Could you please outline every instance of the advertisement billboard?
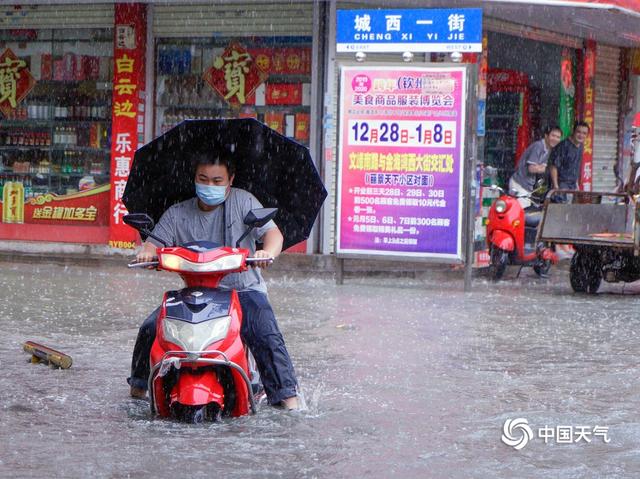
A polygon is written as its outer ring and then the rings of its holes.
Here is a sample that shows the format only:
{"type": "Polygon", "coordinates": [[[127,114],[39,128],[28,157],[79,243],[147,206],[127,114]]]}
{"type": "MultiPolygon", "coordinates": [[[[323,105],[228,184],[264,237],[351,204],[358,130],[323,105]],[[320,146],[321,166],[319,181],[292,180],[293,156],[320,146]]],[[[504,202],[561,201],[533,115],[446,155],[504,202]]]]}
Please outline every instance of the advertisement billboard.
{"type": "Polygon", "coordinates": [[[466,67],[364,66],[344,66],[341,70],[340,95],[340,117],[336,253],[343,256],[384,256],[431,259],[455,262],[462,260],[463,194],[463,170],[465,145],[466,81],[466,67]]]}

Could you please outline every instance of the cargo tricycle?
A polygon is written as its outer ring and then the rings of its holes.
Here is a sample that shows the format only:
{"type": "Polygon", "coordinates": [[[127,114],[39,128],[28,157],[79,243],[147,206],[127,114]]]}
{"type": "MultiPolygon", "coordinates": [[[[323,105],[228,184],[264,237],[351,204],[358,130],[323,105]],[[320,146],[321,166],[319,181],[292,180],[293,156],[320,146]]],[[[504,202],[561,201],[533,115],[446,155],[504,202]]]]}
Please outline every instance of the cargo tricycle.
{"type": "Polygon", "coordinates": [[[632,282],[640,279],[640,214],[638,210],[638,199],[625,193],[587,192],[573,190],[551,190],[545,200],[542,218],[537,240],[553,245],[572,245],[575,251],[570,264],[570,283],[575,292],[597,293],[603,279],[608,282],[632,282]],[[553,198],[566,197],[566,202],[553,202],[553,198]]]}

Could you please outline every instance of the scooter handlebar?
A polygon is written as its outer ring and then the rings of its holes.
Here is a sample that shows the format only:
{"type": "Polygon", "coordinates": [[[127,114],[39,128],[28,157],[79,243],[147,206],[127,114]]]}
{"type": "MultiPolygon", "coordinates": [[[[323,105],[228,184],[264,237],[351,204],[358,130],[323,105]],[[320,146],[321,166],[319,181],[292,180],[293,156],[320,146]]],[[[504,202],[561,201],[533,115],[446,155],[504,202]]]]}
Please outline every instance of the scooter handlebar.
{"type": "Polygon", "coordinates": [[[159,261],[155,260],[156,261],[144,262],[137,262],[135,261],[127,264],[127,267],[131,269],[134,268],[143,268],[156,267],[159,265],[159,261]]]}
{"type": "MultiPolygon", "coordinates": [[[[134,261],[127,264],[128,269],[139,268],[143,268],[158,267],[159,263],[158,259],[153,261],[145,262],[138,262],[134,261]]],[[[274,257],[263,258],[253,257],[249,257],[245,259],[246,264],[250,266],[256,263],[266,262],[271,265],[274,261],[274,257]]]]}
{"type": "Polygon", "coordinates": [[[275,261],[273,257],[263,258],[252,257],[248,257],[244,260],[247,265],[251,265],[255,263],[264,262],[266,261],[267,263],[271,264],[275,261]]]}

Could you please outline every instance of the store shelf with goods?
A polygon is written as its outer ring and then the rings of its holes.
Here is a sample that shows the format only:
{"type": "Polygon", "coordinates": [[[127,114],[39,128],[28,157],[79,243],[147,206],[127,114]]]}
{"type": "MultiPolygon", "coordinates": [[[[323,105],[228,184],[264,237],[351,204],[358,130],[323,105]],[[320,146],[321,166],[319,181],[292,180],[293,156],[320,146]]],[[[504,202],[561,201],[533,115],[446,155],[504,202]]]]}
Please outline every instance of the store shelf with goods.
{"type": "Polygon", "coordinates": [[[49,150],[52,146],[30,146],[8,145],[0,145],[0,152],[9,152],[13,151],[22,152],[27,152],[36,150],[39,151],[45,151],[49,150]]]}
{"type": "MultiPolygon", "coordinates": [[[[104,176],[110,173],[107,171],[89,172],[85,172],[63,173],[57,172],[41,173],[37,172],[21,173],[17,173],[10,171],[0,171],[0,176],[5,177],[14,177],[18,178],[27,177],[33,177],[35,176],[43,178],[54,177],[81,177],[89,175],[92,176],[104,176]]],[[[47,185],[43,185],[44,188],[47,185]]]]}
{"type": "Polygon", "coordinates": [[[97,90],[108,90],[112,89],[112,82],[108,81],[104,81],[92,79],[73,80],[47,79],[40,79],[38,82],[43,85],[60,85],[64,86],[75,85],[76,87],[85,85],[89,85],[93,87],[97,90]]]}
{"type": "Polygon", "coordinates": [[[89,125],[93,123],[110,123],[112,119],[89,118],[91,119],[35,119],[13,120],[7,120],[0,118],[0,129],[5,128],[43,128],[52,127],[56,125],[89,125]]]}
{"type": "MultiPolygon", "coordinates": [[[[169,111],[174,112],[182,112],[183,110],[206,111],[214,111],[220,114],[227,112],[234,112],[238,110],[238,108],[232,109],[228,107],[226,108],[222,108],[214,106],[201,105],[158,105],[158,108],[162,108],[169,111]]],[[[244,113],[247,109],[251,110],[252,109],[258,111],[274,110],[293,111],[309,111],[309,106],[292,104],[288,105],[243,105],[239,110],[244,113]]]]}
{"type": "MultiPolygon", "coordinates": [[[[68,190],[78,186],[79,182],[83,177],[92,176],[100,177],[100,183],[109,182],[110,162],[110,150],[101,148],[54,145],[46,147],[20,147],[17,151],[11,147],[0,149],[0,182],[16,181],[24,183],[26,196],[26,185],[41,187],[41,194],[44,190],[57,194],[65,194],[68,190]]],[[[32,195],[36,194],[31,190],[32,195]]]]}

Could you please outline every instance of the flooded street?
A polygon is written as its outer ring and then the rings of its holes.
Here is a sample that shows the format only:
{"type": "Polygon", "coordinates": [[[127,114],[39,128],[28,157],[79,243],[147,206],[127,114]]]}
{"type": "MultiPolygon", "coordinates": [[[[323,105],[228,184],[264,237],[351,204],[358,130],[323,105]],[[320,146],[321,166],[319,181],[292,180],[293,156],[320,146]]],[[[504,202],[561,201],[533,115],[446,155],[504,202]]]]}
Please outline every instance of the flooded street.
{"type": "Polygon", "coordinates": [[[640,390],[638,376],[640,286],[603,285],[598,296],[573,295],[566,271],[554,270],[551,281],[538,280],[526,269],[518,280],[513,269],[507,272],[507,280],[496,285],[477,277],[473,293],[463,293],[461,274],[441,271],[420,279],[369,277],[348,277],[344,286],[336,286],[333,280],[268,274],[271,300],[295,365],[309,411],[291,414],[262,405],[257,415],[208,425],[189,425],[151,419],[147,403],[129,399],[126,378],[138,325],[161,299],[162,291],[179,286],[178,276],[148,271],[137,272],[114,266],[92,267],[1,263],[0,312],[4,339],[0,345],[0,477],[93,477],[350,478],[627,477],[636,477],[640,466],[640,390]],[[38,341],[72,355],[73,368],[63,371],[28,363],[21,344],[27,340],[38,341]],[[534,435],[520,451],[501,442],[504,421],[525,417],[534,435]],[[592,431],[588,439],[567,443],[539,437],[539,428],[565,426],[592,431]],[[606,437],[595,433],[597,426],[608,428],[606,437]]]}

